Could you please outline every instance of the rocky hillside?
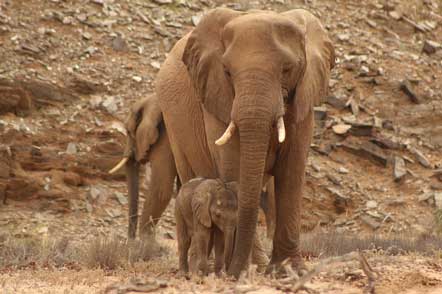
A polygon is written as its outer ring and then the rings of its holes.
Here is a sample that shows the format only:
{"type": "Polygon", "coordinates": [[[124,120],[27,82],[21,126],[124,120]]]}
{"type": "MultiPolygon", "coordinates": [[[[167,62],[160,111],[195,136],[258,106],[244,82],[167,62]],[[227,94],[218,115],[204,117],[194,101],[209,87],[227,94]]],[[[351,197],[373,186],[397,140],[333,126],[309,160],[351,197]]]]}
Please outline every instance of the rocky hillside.
{"type": "MultiPolygon", "coordinates": [[[[296,293],[370,293],[376,286],[376,293],[442,293],[440,239],[430,237],[442,229],[442,6],[439,0],[266,0],[232,2],[220,0],[4,0],[0,4],[0,293],[57,293],[103,293],[126,293],[130,291],[173,293],[275,293],[301,291],[296,293]],[[293,275],[285,279],[256,275],[252,269],[239,283],[211,276],[203,280],[185,280],[175,277],[177,263],[174,218],[169,208],[160,223],[155,238],[162,246],[160,251],[150,243],[132,248],[123,241],[127,230],[127,195],[124,172],[109,176],[107,172],[121,157],[126,136],[123,122],[132,103],[150,93],[155,75],[175,42],[196,25],[205,11],[219,6],[243,10],[258,8],[280,11],[301,7],[307,8],[320,18],[334,42],[337,58],[327,99],[315,109],[316,127],[308,164],[303,214],[303,253],[308,265],[329,271],[318,275],[314,270],[302,283],[293,275]],[[109,242],[100,243],[100,237],[116,236],[109,242]],[[137,255],[143,257],[140,262],[128,262],[137,255]],[[321,236],[321,231],[344,233],[321,236]],[[362,248],[366,257],[351,252],[362,248]],[[342,256],[323,260],[323,255],[342,256]]],[[[144,196],[149,182],[149,166],[145,171],[144,196]]]]}
{"type": "MultiPolygon", "coordinates": [[[[434,0],[416,1],[289,1],[285,0],[229,2],[225,1],[191,0],[116,1],[110,0],[36,0],[32,1],[4,0],[0,5],[0,230],[11,232],[15,235],[75,233],[78,238],[92,233],[84,229],[85,225],[104,232],[114,230],[125,235],[127,200],[123,173],[111,176],[106,171],[120,159],[125,141],[124,120],[129,106],[136,100],[150,93],[155,75],[173,44],[196,24],[206,10],[221,5],[242,10],[256,8],[281,11],[297,7],[307,8],[319,17],[330,34],[336,49],[337,65],[333,72],[328,100],[315,109],[317,125],[309,159],[303,215],[303,229],[308,231],[318,227],[345,232],[363,231],[367,232],[398,233],[407,231],[432,233],[434,228],[433,214],[436,208],[442,208],[442,83],[442,8],[440,2],[434,0]]],[[[167,217],[163,225],[168,235],[173,238],[173,218],[167,217]]]]}

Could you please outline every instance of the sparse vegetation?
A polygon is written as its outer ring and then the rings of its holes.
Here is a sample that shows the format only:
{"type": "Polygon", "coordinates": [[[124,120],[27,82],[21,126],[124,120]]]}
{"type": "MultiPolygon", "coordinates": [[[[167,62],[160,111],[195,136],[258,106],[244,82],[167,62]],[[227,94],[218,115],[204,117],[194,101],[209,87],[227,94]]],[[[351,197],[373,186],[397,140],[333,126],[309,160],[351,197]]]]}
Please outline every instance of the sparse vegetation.
{"type": "Polygon", "coordinates": [[[337,256],[360,250],[374,250],[382,252],[389,255],[398,255],[410,253],[419,253],[425,255],[431,255],[442,250],[442,236],[435,236],[423,235],[416,238],[409,234],[386,236],[371,235],[369,236],[360,236],[352,234],[345,234],[332,232],[326,233],[313,233],[305,234],[302,238],[302,251],[305,256],[310,257],[324,257],[337,256]]]}
{"type": "MultiPolygon", "coordinates": [[[[148,261],[154,258],[167,255],[166,249],[159,244],[153,237],[139,240],[128,241],[117,236],[98,237],[90,242],[74,244],[65,238],[55,240],[51,239],[34,239],[30,238],[22,239],[11,237],[0,237],[0,268],[23,268],[31,266],[44,267],[63,267],[75,265],[108,270],[114,270],[118,268],[125,268],[136,262],[148,261]]],[[[389,255],[402,255],[410,253],[417,253],[430,256],[442,252],[442,236],[422,236],[414,239],[411,235],[398,235],[385,237],[373,235],[369,236],[360,236],[333,232],[331,233],[311,233],[303,235],[301,244],[303,256],[323,258],[333,256],[339,256],[359,250],[374,250],[389,255]]]]}
{"type": "Polygon", "coordinates": [[[31,238],[21,239],[13,237],[3,237],[0,241],[0,268],[23,268],[32,266],[43,267],[65,267],[74,265],[85,266],[89,268],[101,268],[107,270],[112,270],[123,267],[126,267],[135,262],[142,261],[148,261],[153,258],[166,253],[164,248],[159,245],[153,238],[148,238],[142,241],[138,240],[128,242],[116,236],[105,238],[99,237],[88,243],[72,244],[67,238],[57,239],[41,239],[31,238]]]}
{"type": "Polygon", "coordinates": [[[18,268],[32,265],[45,266],[63,266],[75,260],[74,251],[68,250],[69,240],[66,238],[56,240],[46,239],[42,240],[31,238],[20,239],[12,237],[2,237],[0,243],[0,268],[7,267],[13,267],[18,268]]]}
{"type": "Polygon", "coordinates": [[[439,236],[442,236],[442,209],[437,209],[434,213],[435,231],[439,236]]]}
{"type": "Polygon", "coordinates": [[[159,245],[153,237],[140,240],[133,240],[128,242],[117,237],[111,237],[109,238],[101,238],[95,239],[87,249],[85,258],[84,259],[87,265],[91,268],[98,267],[104,269],[112,270],[120,267],[124,267],[135,262],[144,261],[148,261],[153,258],[161,256],[162,254],[166,254],[165,249],[159,245]]]}

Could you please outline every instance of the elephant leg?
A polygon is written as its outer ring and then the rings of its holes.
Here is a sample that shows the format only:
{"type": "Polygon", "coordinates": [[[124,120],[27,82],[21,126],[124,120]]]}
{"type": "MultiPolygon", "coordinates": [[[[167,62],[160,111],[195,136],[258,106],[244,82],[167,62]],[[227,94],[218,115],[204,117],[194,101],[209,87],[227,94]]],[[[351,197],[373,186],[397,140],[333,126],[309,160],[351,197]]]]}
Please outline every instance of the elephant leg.
{"type": "Polygon", "coordinates": [[[175,211],[176,225],[177,238],[179,257],[179,270],[182,275],[186,274],[189,270],[188,258],[188,254],[191,242],[191,237],[188,232],[187,227],[184,220],[184,217],[181,212],[177,207],[175,211]]]}
{"type": "Polygon", "coordinates": [[[275,232],[273,240],[273,250],[269,270],[279,266],[286,258],[290,258],[292,266],[295,270],[301,270],[304,266],[300,252],[301,205],[302,196],[305,174],[305,169],[307,157],[310,146],[310,142],[313,129],[313,116],[310,114],[305,120],[296,124],[291,124],[291,131],[286,139],[286,144],[281,149],[275,170],[275,185],[276,223],[275,232]]]}
{"type": "Polygon", "coordinates": [[[197,272],[197,261],[198,263],[197,256],[198,258],[196,242],[194,238],[193,238],[190,245],[189,254],[189,271],[193,274],[197,272]]]}
{"type": "Polygon", "coordinates": [[[164,128],[161,132],[159,140],[153,147],[149,156],[149,160],[151,163],[151,171],[152,169],[150,184],[144,205],[140,225],[140,235],[141,237],[152,234],[154,226],[156,225],[171,199],[173,192],[174,182],[177,175],[174,158],[172,152],[167,133],[164,128]]]}
{"type": "Polygon", "coordinates": [[[223,269],[225,257],[224,256],[224,244],[225,240],[224,239],[224,235],[220,230],[216,229],[216,232],[213,233],[214,240],[215,254],[215,273],[218,275],[221,271],[223,269]]]}
{"type": "Polygon", "coordinates": [[[211,233],[209,229],[202,226],[196,226],[193,237],[192,238],[192,242],[195,241],[195,245],[197,262],[197,269],[199,275],[207,275],[208,271],[208,260],[207,255],[208,257],[209,242],[211,233]]]}

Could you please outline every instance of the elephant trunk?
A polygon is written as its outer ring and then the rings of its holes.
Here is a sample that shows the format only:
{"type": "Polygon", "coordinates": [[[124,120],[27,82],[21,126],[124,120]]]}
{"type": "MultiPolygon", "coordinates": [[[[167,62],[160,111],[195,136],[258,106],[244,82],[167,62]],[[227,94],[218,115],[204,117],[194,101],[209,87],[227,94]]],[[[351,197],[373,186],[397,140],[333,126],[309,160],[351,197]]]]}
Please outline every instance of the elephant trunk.
{"type": "Polygon", "coordinates": [[[129,199],[129,218],[128,239],[135,239],[137,230],[138,218],[138,211],[139,189],[139,164],[132,155],[128,160],[126,164],[127,179],[127,183],[129,199]]]}
{"type": "Polygon", "coordinates": [[[280,88],[275,87],[274,83],[272,84],[270,79],[259,75],[251,75],[252,79],[247,79],[245,83],[238,83],[238,91],[235,86],[236,94],[236,103],[232,118],[238,126],[240,142],[240,186],[238,198],[238,221],[234,252],[231,264],[228,273],[238,278],[247,263],[252,248],[257,221],[261,190],[270,137],[272,128],[277,119],[277,112],[274,110],[280,108],[279,102],[280,88]]]}

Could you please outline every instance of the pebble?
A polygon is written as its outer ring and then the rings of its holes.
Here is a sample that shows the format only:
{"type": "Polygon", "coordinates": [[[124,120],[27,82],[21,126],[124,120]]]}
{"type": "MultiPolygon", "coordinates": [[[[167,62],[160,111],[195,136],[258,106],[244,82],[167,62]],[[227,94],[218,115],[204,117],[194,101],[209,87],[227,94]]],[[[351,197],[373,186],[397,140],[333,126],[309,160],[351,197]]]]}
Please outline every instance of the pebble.
{"type": "Polygon", "coordinates": [[[370,200],[366,202],[366,205],[367,209],[373,209],[377,208],[378,204],[377,202],[373,200],[370,200]]]}
{"type": "Polygon", "coordinates": [[[73,155],[77,153],[77,148],[76,144],[71,142],[71,143],[68,144],[66,151],[67,154],[73,155]]]}

